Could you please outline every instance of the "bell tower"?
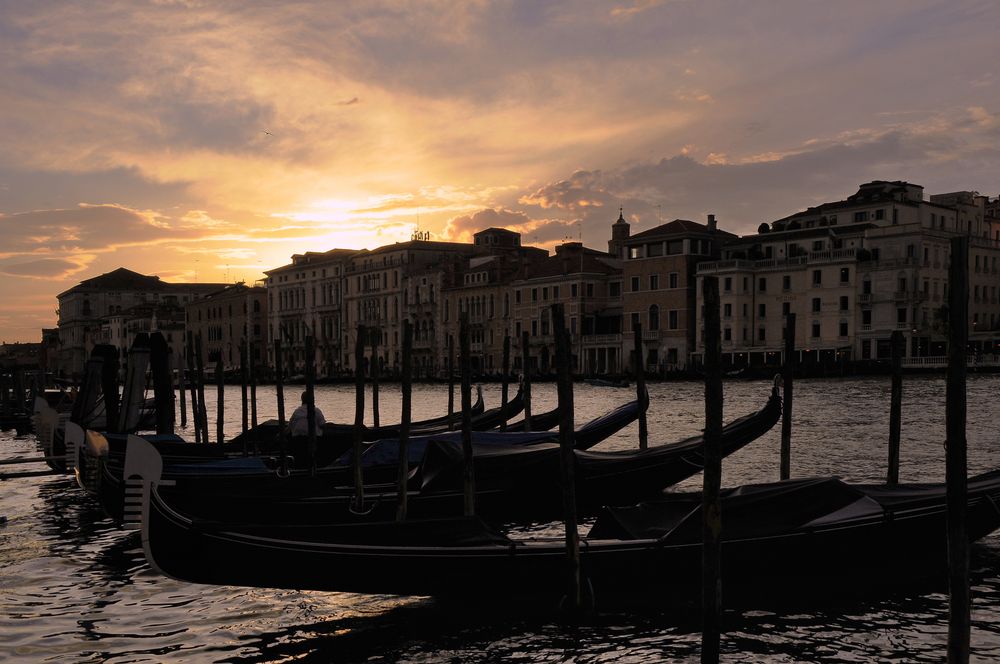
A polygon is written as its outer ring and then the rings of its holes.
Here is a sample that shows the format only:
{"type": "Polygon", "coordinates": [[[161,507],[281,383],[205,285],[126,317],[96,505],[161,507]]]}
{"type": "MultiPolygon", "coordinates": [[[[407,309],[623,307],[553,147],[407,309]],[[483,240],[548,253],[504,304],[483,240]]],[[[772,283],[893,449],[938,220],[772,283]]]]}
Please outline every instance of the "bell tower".
{"type": "Polygon", "coordinates": [[[620,207],[620,211],[619,218],[612,224],[612,236],[608,243],[608,253],[614,258],[625,259],[625,242],[630,236],[630,226],[623,216],[623,208],[620,207]]]}

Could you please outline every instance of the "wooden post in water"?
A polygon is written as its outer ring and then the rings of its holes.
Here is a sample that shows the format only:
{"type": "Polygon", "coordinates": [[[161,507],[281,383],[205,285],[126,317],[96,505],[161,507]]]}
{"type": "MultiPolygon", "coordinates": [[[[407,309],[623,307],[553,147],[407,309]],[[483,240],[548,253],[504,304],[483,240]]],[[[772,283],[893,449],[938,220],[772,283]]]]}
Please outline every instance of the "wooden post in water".
{"type": "Polygon", "coordinates": [[[408,460],[408,438],[410,433],[411,413],[412,369],[412,343],[413,333],[412,324],[409,319],[404,319],[403,324],[401,391],[402,402],[399,435],[399,466],[396,520],[403,521],[407,518],[409,465],[408,460]]]}
{"type": "Polygon", "coordinates": [[[558,408],[560,413],[559,424],[560,462],[565,528],[565,538],[568,568],[568,590],[564,608],[577,615],[583,607],[581,571],[575,488],[574,417],[574,402],[572,376],[570,341],[565,324],[564,304],[551,305],[551,310],[556,346],[558,408]]]}
{"type": "Polygon", "coordinates": [[[636,322],[634,326],[634,363],[637,397],[640,406],[639,415],[639,449],[647,449],[648,445],[647,412],[648,402],[645,383],[642,335],[642,323],[636,322]]]}
{"type": "Polygon", "coordinates": [[[786,314],[784,365],[783,364],[782,416],[779,479],[784,480],[790,479],[790,457],[793,407],[793,384],[796,359],[795,341],[796,319],[796,313],[786,314]]]}
{"type": "Polygon", "coordinates": [[[352,462],[355,491],[354,509],[359,512],[363,510],[364,504],[363,474],[361,460],[364,425],[365,380],[364,359],[365,337],[367,333],[364,325],[358,323],[355,350],[355,376],[356,402],[352,462]]]}
{"type": "Polygon", "coordinates": [[[276,403],[279,426],[278,436],[280,453],[283,466],[286,455],[285,438],[285,410],[283,386],[283,367],[282,346],[280,338],[274,339],[274,350],[275,372],[276,403]]]}
{"type": "Polygon", "coordinates": [[[207,444],[209,440],[207,414],[207,408],[204,390],[205,381],[204,360],[201,335],[197,334],[195,340],[196,384],[197,382],[198,401],[199,407],[198,418],[202,432],[202,442],[207,444]]]}
{"type": "Polygon", "coordinates": [[[380,371],[378,353],[378,349],[380,329],[373,329],[371,332],[371,350],[370,373],[372,384],[372,401],[373,427],[378,429],[380,425],[379,398],[379,375],[380,371]]]}
{"type": "Polygon", "coordinates": [[[447,362],[448,384],[448,431],[454,430],[454,339],[453,335],[448,334],[447,341],[447,347],[448,355],[447,362]]]}
{"type": "Polygon", "coordinates": [[[461,431],[464,465],[463,471],[464,501],[464,516],[471,516],[475,515],[475,486],[474,463],[471,430],[471,366],[470,337],[468,312],[462,312],[460,320],[460,330],[459,334],[460,348],[461,394],[462,420],[461,431]]]}
{"type": "Polygon", "coordinates": [[[705,415],[703,490],[702,604],[703,612],[701,662],[719,662],[720,650],[722,602],[721,557],[721,439],[723,415],[723,391],[721,373],[721,344],[718,277],[704,277],[702,287],[704,307],[705,337],[704,346],[705,368],[705,415]]]}
{"type": "Polygon", "coordinates": [[[248,406],[248,379],[247,356],[247,348],[245,340],[240,343],[239,351],[240,365],[241,401],[241,424],[242,432],[246,433],[249,427],[248,406]]]}
{"type": "Polygon", "coordinates": [[[887,485],[892,486],[898,485],[899,477],[901,420],[902,385],[901,364],[903,352],[904,340],[903,333],[897,330],[892,333],[891,338],[891,398],[888,455],[887,485]]]}
{"type": "Polygon", "coordinates": [[[529,362],[530,355],[529,344],[529,335],[527,330],[522,331],[521,344],[522,358],[523,378],[522,393],[524,408],[524,431],[529,432],[532,430],[531,425],[531,382],[529,362]]]}
{"type": "Polygon", "coordinates": [[[257,400],[257,385],[255,357],[257,345],[248,346],[248,362],[249,368],[250,396],[251,426],[255,429],[258,425],[257,400]]]}
{"type": "Polygon", "coordinates": [[[315,361],[314,338],[308,334],[305,338],[305,389],[307,424],[307,442],[310,461],[310,470],[313,476],[316,472],[317,462],[315,408],[315,394],[314,390],[315,376],[315,361]]]}
{"type": "Polygon", "coordinates": [[[224,371],[221,354],[215,365],[215,376],[217,388],[217,419],[216,423],[217,437],[217,443],[221,445],[225,443],[224,401],[224,371]]]}
{"type": "Polygon", "coordinates": [[[186,361],[189,373],[188,373],[191,402],[191,418],[194,431],[195,442],[199,443],[208,442],[201,440],[200,421],[200,412],[197,397],[197,365],[195,361],[195,351],[194,336],[192,332],[187,331],[186,357],[186,361]]]}
{"type": "Polygon", "coordinates": [[[185,379],[187,371],[187,366],[186,353],[182,353],[181,358],[181,365],[178,372],[178,389],[180,401],[180,413],[181,427],[185,428],[187,424],[186,390],[185,379]]]}
{"type": "Polygon", "coordinates": [[[968,282],[968,262],[969,246],[967,237],[953,237],[951,241],[951,260],[949,270],[949,338],[946,395],[946,467],[947,519],[949,574],[949,621],[947,657],[949,664],[964,664],[969,661],[971,616],[969,577],[969,558],[966,522],[967,500],[966,380],[967,364],[969,287],[968,282]]]}
{"type": "Polygon", "coordinates": [[[500,427],[500,431],[506,431],[507,427],[507,411],[509,392],[510,355],[511,343],[509,332],[505,332],[503,344],[501,394],[501,407],[502,417],[500,427]]]}

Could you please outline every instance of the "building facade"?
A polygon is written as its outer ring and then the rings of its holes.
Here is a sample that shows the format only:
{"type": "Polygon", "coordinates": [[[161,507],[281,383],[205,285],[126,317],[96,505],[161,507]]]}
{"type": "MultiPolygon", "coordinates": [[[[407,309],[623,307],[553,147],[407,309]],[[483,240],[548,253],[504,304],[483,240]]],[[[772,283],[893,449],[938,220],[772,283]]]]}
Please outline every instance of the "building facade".
{"type": "MultiPolygon", "coordinates": [[[[862,185],[857,193],[843,201],[824,204],[760,227],[757,234],[736,239],[723,247],[721,260],[701,263],[696,275],[719,277],[724,362],[736,366],[778,365],[783,357],[785,316],[796,313],[795,341],[803,362],[831,363],[889,358],[891,332],[902,331],[910,359],[945,355],[950,239],[958,234],[970,237],[970,348],[978,352],[996,352],[1000,311],[997,290],[1000,280],[993,264],[1000,258],[1000,243],[993,236],[1000,227],[985,214],[986,198],[967,191],[924,200],[922,187],[908,183],[878,181],[862,185]]],[[[699,333],[695,353],[697,359],[703,349],[699,333]]],[[[699,282],[697,306],[703,305],[699,282]]]]}
{"type": "Polygon", "coordinates": [[[736,235],[718,230],[714,214],[709,216],[706,224],[678,219],[631,236],[624,241],[625,255],[622,278],[625,337],[623,341],[624,357],[629,358],[634,350],[634,332],[637,323],[641,324],[643,339],[643,361],[647,371],[659,373],[687,368],[689,354],[694,351],[697,317],[695,290],[696,269],[700,263],[719,259],[722,242],[736,240],[736,235]]]}
{"type": "Polygon", "coordinates": [[[247,350],[247,362],[257,367],[264,367],[267,359],[267,292],[262,284],[248,286],[243,283],[237,283],[195,299],[186,306],[186,330],[201,339],[202,363],[207,367],[221,361],[226,371],[240,368],[242,348],[247,350]]]}
{"type": "MultiPolygon", "coordinates": [[[[178,317],[183,321],[183,307],[194,298],[222,288],[225,284],[207,283],[171,283],[163,281],[158,277],[143,275],[124,268],[115,270],[84,281],[58,295],[58,349],[55,354],[53,369],[58,375],[70,377],[81,375],[93,346],[99,343],[113,343],[121,351],[127,351],[135,332],[161,328],[153,325],[162,319],[164,325],[178,317]]],[[[176,346],[181,340],[174,339],[172,345],[176,346]]]]}

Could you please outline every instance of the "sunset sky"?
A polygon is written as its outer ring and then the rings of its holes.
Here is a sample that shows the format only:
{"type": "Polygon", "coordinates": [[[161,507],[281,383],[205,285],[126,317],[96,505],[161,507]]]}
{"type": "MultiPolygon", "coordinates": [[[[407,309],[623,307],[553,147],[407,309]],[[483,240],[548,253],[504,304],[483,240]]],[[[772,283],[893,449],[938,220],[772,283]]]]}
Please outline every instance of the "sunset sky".
{"type": "Polygon", "coordinates": [[[178,281],[251,281],[303,251],[369,247],[407,238],[418,226],[438,239],[463,239],[485,226],[506,226],[547,249],[569,237],[603,249],[620,204],[636,232],[667,220],[717,214],[721,228],[738,233],[817,203],[844,198],[869,179],[904,179],[924,185],[926,194],[969,189],[996,196],[1000,189],[1000,3],[964,1],[712,1],[336,2],[170,0],[85,2],[0,0],[0,341],[38,341],[41,327],[55,325],[56,294],[87,278],[120,266],[178,281]]]}

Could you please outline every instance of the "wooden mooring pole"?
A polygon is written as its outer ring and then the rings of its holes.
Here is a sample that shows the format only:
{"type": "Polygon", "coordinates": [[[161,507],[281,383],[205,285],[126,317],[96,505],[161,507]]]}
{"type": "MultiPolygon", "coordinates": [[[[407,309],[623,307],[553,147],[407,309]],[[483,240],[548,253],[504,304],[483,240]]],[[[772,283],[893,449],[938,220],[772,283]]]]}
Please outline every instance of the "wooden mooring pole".
{"type": "Polygon", "coordinates": [[[639,449],[647,449],[648,445],[647,412],[647,400],[645,380],[642,335],[642,324],[637,322],[634,326],[634,364],[637,398],[640,406],[639,415],[639,449]]]}
{"type": "Polygon", "coordinates": [[[510,352],[511,348],[511,342],[509,332],[506,332],[504,338],[503,344],[502,367],[501,397],[501,406],[502,418],[500,426],[500,431],[506,431],[508,418],[507,415],[507,409],[509,393],[510,352]]]}
{"type": "Polygon", "coordinates": [[[780,448],[780,464],[779,479],[784,480],[790,479],[790,463],[793,405],[793,394],[794,374],[797,358],[795,346],[796,313],[788,313],[786,317],[783,373],[781,441],[780,448]]]}
{"type": "Polygon", "coordinates": [[[195,352],[194,337],[193,332],[187,332],[186,361],[189,372],[188,373],[191,402],[191,418],[194,431],[195,442],[199,443],[208,442],[201,439],[200,420],[200,412],[197,397],[197,365],[195,361],[195,352]]]}
{"type": "Polygon", "coordinates": [[[241,429],[243,433],[247,433],[249,426],[248,399],[248,371],[246,358],[247,354],[247,347],[245,341],[242,341],[239,348],[240,366],[241,404],[241,429]]]}
{"type": "Polygon", "coordinates": [[[359,324],[357,328],[357,337],[355,347],[355,377],[356,399],[352,462],[353,478],[355,490],[354,509],[359,512],[364,509],[364,498],[363,475],[361,461],[364,425],[365,375],[364,361],[365,339],[367,331],[364,325],[359,324]]]}
{"type": "Polygon", "coordinates": [[[255,356],[257,352],[257,345],[248,347],[249,380],[250,384],[250,398],[251,426],[255,429],[258,425],[257,396],[257,388],[256,365],[255,356]]]}
{"type": "Polygon", "coordinates": [[[380,408],[379,385],[379,376],[380,370],[378,352],[380,330],[376,329],[371,331],[371,350],[370,373],[372,384],[372,403],[373,425],[376,429],[380,426],[380,408]]]}
{"type": "Polygon", "coordinates": [[[220,351],[220,355],[215,365],[215,377],[217,389],[217,416],[216,423],[217,443],[221,445],[225,443],[224,399],[224,369],[220,351]]]}
{"type": "Polygon", "coordinates": [[[971,608],[969,578],[969,557],[966,521],[967,501],[966,379],[967,365],[969,287],[968,282],[968,237],[951,238],[951,260],[949,270],[949,338],[946,395],[946,476],[949,579],[949,620],[947,658],[948,664],[964,664],[969,661],[970,649],[971,608]]]}
{"type": "Polygon", "coordinates": [[[186,358],[186,353],[182,353],[181,360],[181,365],[178,374],[178,389],[180,401],[180,413],[181,427],[186,429],[187,423],[186,387],[185,382],[188,364],[186,358]]]}
{"type": "Polygon", "coordinates": [[[721,450],[720,446],[723,416],[723,391],[721,373],[721,344],[718,277],[704,277],[702,287],[704,306],[705,336],[705,422],[703,488],[702,606],[703,612],[701,662],[719,662],[720,653],[722,602],[721,563],[721,450]]]}
{"type": "Polygon", "coordinates": [[[901,420],[902,386],[901,364],[903,354],[904,338],[902,332],[897,330],[892,333],[891,338],[891,395],[889,429],[888,459],[887,478],[886,483],[890,486],[895,486],[899,480],[900,448],[901,420]]]}
{"type": "Polygon", "coordinates": [[[448,430],[454,430],[454,337],[450,333],[447,338],[447,350],[448,354],[447,361],[448,385],[448,430]]]}
{"type": "Polygon", "coordinates": [[[532,430],[531,419],[531,381],[529,361],[530,361],[529,336],[527,330],[523,330],[521,340],[522,362],[523,379],[522,394],[524,409],[524,431],[529,432],[532,430]]]}
{"type": "Polygon", "coordinates": [[[202,442],[207,444],[209,440],[207,413],[207,406],[205,400],[204,386],[205,382],[204,359],[201,335],[199,334],[195,336],[195,350],[196,378],[198,397],[198,421],[202,431],[202,442]]]}
{"type": "Polygon", "coordinates": [[[463,311],[460,320],[459,342],[460,346],[461,398],[462,415],[461,426],[461,434],[464,464],[463,471],[464,503],[464,516],[471,516],[475,515],[475,482],[474,463],[471,430],[471,369],[470,336],[468,313],[463,311]]]}
{"type": "Polygon", "coordinates": [[[275,385],[276,391],[276,402],[279,427],[278,436],[282,467],[284,466],[286,456],[285,437],[285,409],[283,385],[283,367],[282,346],[280,338],[275,338],[274,343],[275,385]]]}
{"type": "Polygon", "coordinates": [[[564,308],[562,304],[553,304],[551,310],[556,346],[558,408],[560,412],[559,427],[561,481],[562,485],[568,577],[567,595],[564,604],[565,609],[575,615],[580,613],[584,604],[583,597],[575,489],[574,416],[574,402],[571,360],[570,340],[565,324],[564,308]]]}
{"type": "Polygon", "coordinates": [[[401,416],[399,434],[399,464],[397,510],[397,520],[402,521],[406,519],[408,506],[408,480],[409,474],[408,451],[408,440],[410,432],[411,414],[412,370],[412,350],[413,330],[411,321],[406,318],[403,322],[403,334],[401,378],[401,416]]]}
{"type": "Polygon", "coordinates": [[[305,338],[305,389],[307,424],[307,444],[310,461],[310,471],[312,475],[316,475],[317,461],[317,437],[315,411],[315,359],[314,338],[308,334],[305,338]]]}

